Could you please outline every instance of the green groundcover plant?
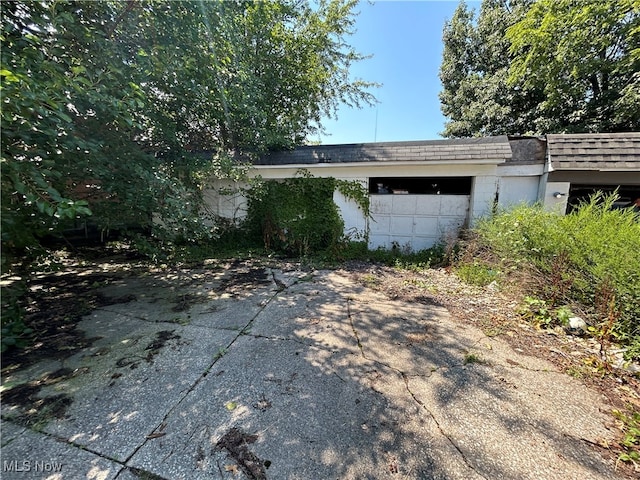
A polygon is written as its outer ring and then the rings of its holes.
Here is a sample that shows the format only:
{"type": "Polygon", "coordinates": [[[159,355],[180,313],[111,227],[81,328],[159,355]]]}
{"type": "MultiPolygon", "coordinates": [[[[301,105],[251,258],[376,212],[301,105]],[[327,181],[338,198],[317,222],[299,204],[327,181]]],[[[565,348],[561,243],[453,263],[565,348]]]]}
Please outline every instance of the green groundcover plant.
{"type": "Polygon", "coordinates": [[[578,303],[589,317],[592,332],[602,337],[611,338],[628,347],[626,353],[627,358],[640,358],[640,217],[632,209],[613,209],[616,196],[598,193],[582,204],[573,212],[564,216],[549,212],[538,206],[518,206],[509,210],[500,211],[479,223],[477,229],[480,242],[496,256],[505,269],[529,269],[540,274],[536,296],[542,296],[551,308],[572,302],[578,303]]]}

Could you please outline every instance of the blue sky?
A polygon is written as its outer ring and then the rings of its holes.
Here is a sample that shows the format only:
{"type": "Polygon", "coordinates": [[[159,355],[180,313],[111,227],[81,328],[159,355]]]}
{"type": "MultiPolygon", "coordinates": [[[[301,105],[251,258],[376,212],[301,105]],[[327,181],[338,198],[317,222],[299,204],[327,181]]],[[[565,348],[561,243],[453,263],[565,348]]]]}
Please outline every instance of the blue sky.
{"type": "MultiPolygon", "coordinates": [[[[379,102],[377,106],[355,109],[344,106],[339,109],[336,119],[326,119],[322,122],[329,135],[318,136],[310,139],[325,144],[438,139],[440,131],[444,129],[445,118],[441,114],[438,96],[441,86],[438,74],[442,56],[442,32],[445,21],[451,18],[460,0],[440,1],[431,0],[413,1],[380,1],[372,3],[362,0],[357,8],[360,12],[355,23],[356,33],[347,40],[359,53],[374,56],[355,65],[351,69],[351,76],[383,84],[380,88],[372,90],[379,102]]],[[[480,2],[466,1],[468,6],[479,10],[480,2]]]]}

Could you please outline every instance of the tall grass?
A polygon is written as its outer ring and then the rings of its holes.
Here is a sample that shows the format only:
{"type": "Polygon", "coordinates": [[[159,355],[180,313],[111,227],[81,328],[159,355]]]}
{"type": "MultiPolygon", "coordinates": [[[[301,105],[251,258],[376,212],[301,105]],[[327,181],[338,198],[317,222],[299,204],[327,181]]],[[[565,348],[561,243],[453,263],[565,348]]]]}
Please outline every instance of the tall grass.
{"type": "Polygon", "coordinates": [[[540,272],[541,277],[537,285],[545,299],[555,304],[568,301],[579,302],[601,336],[608,335],[629,346],[628,357],[640,358],[640,217],[632,210],[613,209],[614,195],[606,196],[597,193],[570,214],[563,216],[548,212],[539,207],[523,206],[500,212],[478,223],[477,230],[481,244],[499,258],[503,267],[540,272]]]}

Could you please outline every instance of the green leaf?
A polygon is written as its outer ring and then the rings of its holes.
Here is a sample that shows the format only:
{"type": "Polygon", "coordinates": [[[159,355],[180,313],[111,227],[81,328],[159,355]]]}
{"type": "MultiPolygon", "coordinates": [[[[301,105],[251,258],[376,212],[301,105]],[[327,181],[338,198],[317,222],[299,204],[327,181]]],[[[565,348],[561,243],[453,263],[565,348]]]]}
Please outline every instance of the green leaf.
{"type": "Polygon", "coordinates": [[[19,77],[10,71],[6,69],[2,69],[1,71],[0,69],[0,76],[4,77],[6,82],[15,82],[19,81],[19,77]]]}

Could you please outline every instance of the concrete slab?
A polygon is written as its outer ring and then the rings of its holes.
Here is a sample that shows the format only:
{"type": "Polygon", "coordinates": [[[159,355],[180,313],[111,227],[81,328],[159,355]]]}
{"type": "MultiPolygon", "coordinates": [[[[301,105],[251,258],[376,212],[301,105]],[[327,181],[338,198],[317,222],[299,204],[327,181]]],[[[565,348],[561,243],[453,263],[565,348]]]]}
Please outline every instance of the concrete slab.
{"type": "Polygon", "coordinates": [[[395,377],[389,390],[403,390],[403,380],[392,371],[380,371],[380,366],[354,355],[350,360],[343,359],[340,372],[315,366],[316,351],[291,340],[277,340],[247,336],[240,338],[198,386],[166,420],[166,437],[148,441],[132,458],[128,464],[167,478],[208,478],[225,473],[225,466],[238,465],[238,459],[228,454],[222,455],[216,445],[233,427],[257,438],[249,448],[264,468],[264,474],[269,478],[375,478],[395,472],[437,478],[438,467],[430,461],[429,447],[434,432],[426,413],[404,393],[394,402],[373,387],[382,378],[395,377]]]}
{"type": "Polygon", "coordinates": [[[575,384],[568,389],[565,375],[548,373],[544,381],[534,381],[533,377],[541,375],[523,371],[514,373],[509,369],[488,365],[473,364],[439,370],[428,378],[413,377],[408,380],[408,387],[437,421],[442,431],[455,445],[472,468],[485,478],[518,479],[592,479],[615,478],[615,472],[590,447],[588,442],[596,443],[612,433],[605,428],[606,420],[598,408],[602,401],[575,384]]]}
{"type": "MultiPolygon", "coordinates": [[[[56,367],[70,373],[59,381],[43,384],[39,395],[67,395],[72,400],[64,415],[41,426],[44,434],[3,421],[3,459],[69,458],[68,465],[83,465],[62,478],[87,478],[243,479],[375,478],[440,479],[579,479],[616,478],[616,472],[588,444],[611,438],[601,398],[544,362],[516,353],[505,343],[470,326],[459,324],[438,306],[391,301],[356,284],[338,272],[288,272],[237,263],[190,280],[187,273],[142,279],[129,278],[104,287],[107,295],[127,301],[126,291],[136,292],[127,302],[102,306],[79,324],[89,337],[98,337],[91,346],[60,363],[47,363],[11,373],[13,383],[28,382],[56,367]],[[170,320],[177,312],[182,320],[170,320]]],[[[3,407],[4,420],[16,413],[3,407]]]]}
{"type": "Polygon", "coordinates": [[[201,327],[173,325],[169,330],[166,325],[151,323],[99,309],[78,325],[90,336],[102,336],[91,347],[67,360],[66,367],[83,372],[42,391],[43,396],[50,391],[71,396],[74,402],[68,408],[65,418],[52,421],[45,427],[45,431],[96,451],[103,455],[123,461],[127,459],[154,429],[177,400],[187,392],[214,361],[215,357],[229,345],[239,333],[228,330],[205,329],[201,327]]]}
{"type": "Polygon", "coordinates": [[[21,435],[26,431],[25,427],[6,421],[0,421],[0,430],[1,438],[0,445],[3,447],[21,435]]]}
{"type": "Polygon", "coordinates": [[[2,479],[7,480],[44,479],[51,480],[74,479],[85,479],[106,480],[115,479],[123,466],[91,452],[74,446],[41,433],[28,430],[2,448],[2,479]]]}

